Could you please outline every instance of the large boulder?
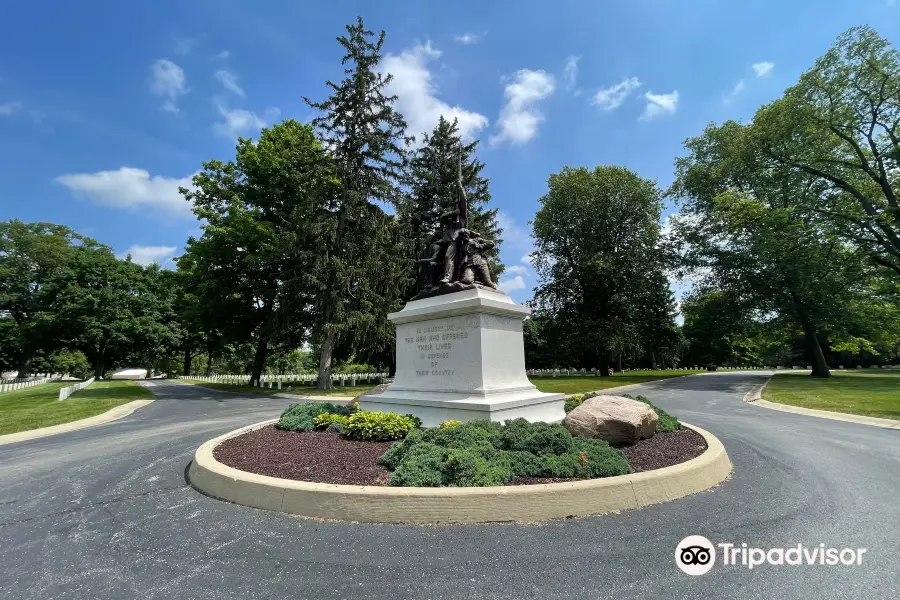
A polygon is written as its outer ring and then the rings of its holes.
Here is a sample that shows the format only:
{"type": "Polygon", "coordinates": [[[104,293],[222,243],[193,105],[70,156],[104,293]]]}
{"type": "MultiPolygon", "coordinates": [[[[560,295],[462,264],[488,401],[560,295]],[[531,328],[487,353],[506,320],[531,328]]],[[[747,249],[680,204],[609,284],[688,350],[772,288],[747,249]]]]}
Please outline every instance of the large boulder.
{"type": "Polygon", "coordinates": [[[656,430],[658,419],[657,414],[645,403],[625,397],[608,395],[600,395],[586,400],[567,415],[561,424],[573,435],[604,440],[614,445],[632,444],[653,436],[656,430]]]}

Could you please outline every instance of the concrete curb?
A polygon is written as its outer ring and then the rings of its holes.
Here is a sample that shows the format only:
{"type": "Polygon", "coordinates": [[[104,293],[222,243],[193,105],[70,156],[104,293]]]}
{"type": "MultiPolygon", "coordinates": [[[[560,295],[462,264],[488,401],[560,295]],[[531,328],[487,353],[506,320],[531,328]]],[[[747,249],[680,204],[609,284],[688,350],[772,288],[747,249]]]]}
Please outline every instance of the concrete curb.
{"type": "Polygon", "coordinates": [[[15,433],[0,436],[0,446],[59,434],[82,429],[111,422],[125,417],[155,400],[136,400],[111,409],[101,414],[71,422],[15,433]]]}
{"type": "Polygon", "coordinates": [[[762,392],[773,376],[768,378],[763,384],[753,387],[744,397],[744,401],[753,405],[773,410],[838,421],[847,422],[883,428],[900,430],[900,420],[889,419],[814,409],[795,406],[773,402],[762,399],[762,392]]]}
{"type": "Polygon", "coordinates": [[[687,462],[657,470],[628,475],[583,481],[548,484],[477,488],[411,488],[338,485],[296,481],[253,474],[235,469],[219,462],[213,456],[214,448],[226,440],[268,425],[277,420],[269,420],[230,432],[209,441],[198,448],[188,471],[188,478],[192,486],[207,495],[237,504],[306,517],[358,522],[436,524],[440,523],[519,522],[534,522],[548,519],[609,513],[673,500],[714,487],[729,476],[732,466],[723,446],[716,437],[700,428],[681,423],[704,436],[709,447],[702,455],[687,462]]]}

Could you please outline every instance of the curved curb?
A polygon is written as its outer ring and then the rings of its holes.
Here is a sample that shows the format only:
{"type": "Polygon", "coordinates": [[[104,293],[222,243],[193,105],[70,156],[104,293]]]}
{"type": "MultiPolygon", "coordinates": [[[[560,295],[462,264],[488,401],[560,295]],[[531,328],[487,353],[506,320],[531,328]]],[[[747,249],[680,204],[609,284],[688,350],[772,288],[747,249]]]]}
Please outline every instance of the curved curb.
{"type": "Polygon", "coordinates": [[[307,517],[359,522],[424,524],[498,522],[507,521],[532,522],[555,518],[592,515],[637,508],[676,499],[714,487],[729,476],[732,466],[723,445],[715,436],[697,427],[681,423],[705,437],[708,447],[702,455],[684,463],[641,473],[582,481],[546,484],[475,488],[413,488],[339,485],[296,481],[248,473],[220,463],[213,456],[213,449],[226,440],[278,421],[273,419],[238,429],[208,441],[198,448],[188,471],[190,484],[204,494],[237,504],[307,517]]]}
{"type": "Polygon", "coordinates": [[[155,400],[136,400],[113,408],[101,414],[71,422],[30,430],[0,436],[0,445],[3,445],[51,436],[107,423],[126,417],[138,409],[154,401],[155,400]]]}

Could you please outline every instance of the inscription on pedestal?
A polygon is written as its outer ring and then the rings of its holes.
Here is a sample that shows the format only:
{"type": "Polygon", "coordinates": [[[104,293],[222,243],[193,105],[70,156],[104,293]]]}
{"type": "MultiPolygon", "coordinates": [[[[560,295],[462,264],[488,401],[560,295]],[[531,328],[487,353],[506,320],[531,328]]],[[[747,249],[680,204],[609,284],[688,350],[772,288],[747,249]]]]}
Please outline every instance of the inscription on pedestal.
{"type": "Polygon", "coordinates": [[[478,319],[470,317],[463,318],[452,317],[408,327],[398,339],[401,346],[399,353],[412,359],[413,365],[412,373],[418,381],[443,380],[458,374],[458,366],[465,361],[466,354],[474,349],[471,344],[473,332],[478,326],[478,319]]]}

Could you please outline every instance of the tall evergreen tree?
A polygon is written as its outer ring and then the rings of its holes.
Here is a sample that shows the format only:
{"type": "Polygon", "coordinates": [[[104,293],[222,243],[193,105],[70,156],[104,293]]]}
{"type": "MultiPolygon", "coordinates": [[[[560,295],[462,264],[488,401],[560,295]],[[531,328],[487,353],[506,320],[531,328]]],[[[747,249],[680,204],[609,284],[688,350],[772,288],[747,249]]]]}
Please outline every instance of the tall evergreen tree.
{"type": "MultiPolygon", "coordinates": [[[[499,257],[502,230],[497,223],[497,209],[490,207],[489,180],[481,175],[484,165],[475,155],[478,140],[463,145],[456,118],[451,123],[442,116],[431,134],[425,134],[424,143],[416,152],[411,162],[411,189],[398,211],[401,220],[407,228],[417,252],[421,252],[427,245],[429,239],[440,226],[439,215],[457,208],[460,179],[469,205],[468,228],[477,232],[495,244],[488,254],[492,276],[497,277],[505,269],[499,257]]],[[[416,290],[412,288],[407,297],[414,295],[416,290]]]]}
{"type": "Polygon", "coordinates": [[[347,34],[336,39],[344,49],[345,78],[339,83],[325,82],[332,93],[325,101],[316,103],[305,97],[307,105],[323,113],[312,121],[333,163],[338,184],[336,193],[325,202],[327,226],[321,249],[321,257],[310,275],[318,282],[316,339],[321,343],[318,386],[324,389],[331,387],[332,358],[336,345],[349,336],[376,335],[383,338],[389,325],[384,316],[395,307],[406,285],[403,279],[409,268],[400,268],[405,252],[398,248],[395,219],[384,213],[375,202],[397,203],[407,162],[406,146],[413,139],[405,135],[406,124],[401,114],[392,107],[397,98],[384,92],[393,77],[377,72],[385,37],[383,30],[376,38],[373,31],[367,30],[360,16],[355,24],[346,26],[347,34]]]}

